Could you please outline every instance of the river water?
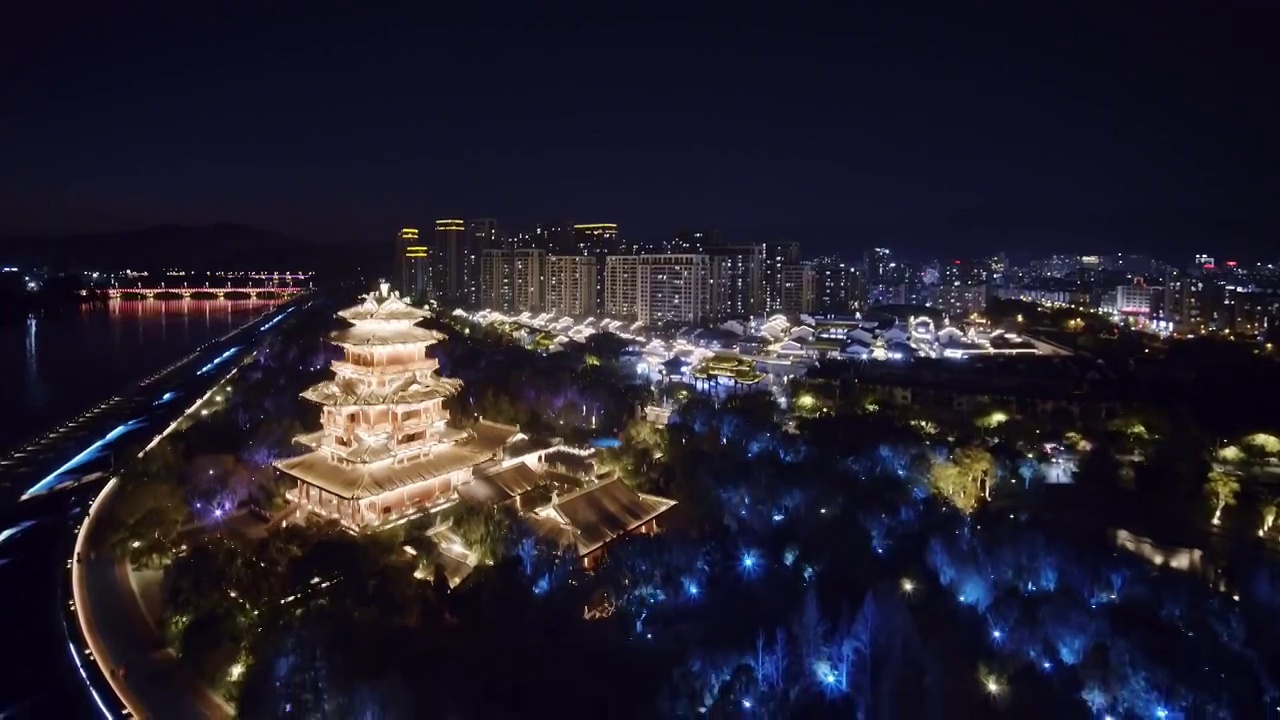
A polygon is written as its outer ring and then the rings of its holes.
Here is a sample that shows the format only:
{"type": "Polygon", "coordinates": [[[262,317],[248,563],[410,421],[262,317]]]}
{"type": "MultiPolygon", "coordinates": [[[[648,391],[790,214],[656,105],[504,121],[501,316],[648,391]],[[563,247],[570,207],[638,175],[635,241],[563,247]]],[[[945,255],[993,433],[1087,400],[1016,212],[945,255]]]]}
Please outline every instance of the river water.
{"type": "Polygon", "coordinates": [[[60,422],[108,398],[230,330],[266,312],[282,301],[277,299],[117,300],[59,315],[34,317],[0,326],[0,452],[11,449],[60,422]]]}

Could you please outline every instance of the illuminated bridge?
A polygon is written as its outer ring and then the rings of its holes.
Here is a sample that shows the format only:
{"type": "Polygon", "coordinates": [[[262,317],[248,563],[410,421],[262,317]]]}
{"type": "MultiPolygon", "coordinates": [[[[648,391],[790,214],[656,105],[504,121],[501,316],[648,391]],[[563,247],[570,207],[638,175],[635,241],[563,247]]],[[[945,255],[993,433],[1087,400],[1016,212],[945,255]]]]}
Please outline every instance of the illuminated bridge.
{"type": "Polygon", "coordinates": [[[206,286],[193,287],[160,287],[156,288],[138,287],[119,287],[103,288],[92,291],[82,289],[81,295],[87,296],[93,291],[114,299],[126,296],[139,296],[149,298],[163,296],[181,297],[186,298],[199,295],[204,296],[223,297],[227,295],[244,295],[252,298],[260,295],[291,296],[309,291],[313,288],[306,286],[223,287],[222,287],[206,286]]]}

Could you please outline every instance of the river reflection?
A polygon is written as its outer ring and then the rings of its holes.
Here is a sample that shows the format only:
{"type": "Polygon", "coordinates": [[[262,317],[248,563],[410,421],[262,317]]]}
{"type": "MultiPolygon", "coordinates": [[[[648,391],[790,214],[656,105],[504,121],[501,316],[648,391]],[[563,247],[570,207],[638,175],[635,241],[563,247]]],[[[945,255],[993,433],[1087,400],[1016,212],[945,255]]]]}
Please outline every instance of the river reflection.
{"type": "Polygon", "coordinates": [[[103,305],[83,307],[78,313],[28,318],[25,322],[0,326],[0,452],[101,401],[213,339],[282,303],[280,299],[140,299],[111,301],[103,305]]]}

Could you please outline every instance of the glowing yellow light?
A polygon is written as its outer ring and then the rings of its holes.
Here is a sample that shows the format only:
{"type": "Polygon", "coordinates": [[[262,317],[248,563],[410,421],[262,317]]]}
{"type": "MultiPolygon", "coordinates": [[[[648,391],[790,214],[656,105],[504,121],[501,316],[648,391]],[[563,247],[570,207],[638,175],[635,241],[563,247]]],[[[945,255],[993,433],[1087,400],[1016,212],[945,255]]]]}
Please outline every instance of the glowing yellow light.
{"type": "Polygon", "coordinates": [[[902,578],[900,582],[900,586],[903,592],[908,595],[912,594],[916,588],[915,582],[908,578],[902,578]]]}
{"type": "Polygon", "coordinates": [[[1003,694],[1006,688],[1004,681],[999,675],[980,666],[979,673],[979,679],[988,694],[993,698],[997,698],[1003,694]]]}

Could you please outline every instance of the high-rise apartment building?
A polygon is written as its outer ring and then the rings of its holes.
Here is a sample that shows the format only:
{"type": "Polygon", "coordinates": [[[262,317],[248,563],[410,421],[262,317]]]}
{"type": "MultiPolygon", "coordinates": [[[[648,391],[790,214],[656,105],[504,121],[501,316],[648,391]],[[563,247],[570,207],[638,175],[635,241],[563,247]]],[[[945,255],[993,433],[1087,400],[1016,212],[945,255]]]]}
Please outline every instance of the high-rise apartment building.
{"type": "Polygon", "coordinates": [[[709,319],[711,314],[710,271],[710,258],[704,254],[669,254],[641,256],[636,277],[637,319],[646,324],[653,324],[669,321],[696,323],[709,319]]]}
{"type": "Polygon", "coordinates": [[[618,226],[613,223],[592,223],[588,224],[576,224],[572,226],[572,237],[575,248],[574,252],[565,254],[576,254],[586,256],[594,256],[616,252],[618,245],[618,226]]]}
{"type": "Polygon", "coordinates": [[[938,284],[943,285],[970,285],[991,283],[999,273],[996,268],[1001,261],[996,257],[974,259],[955,259],[941,263],[938,270],[938,284]]]}
{"type": "Polygon", "coordinates": [[[461,255],[460,283],[456,301],[468,307],[480,307],[482,262],[483,252],[488,249],[502,247],[502,241],[496,219],[467,219],[467,234],[461,255]]]}
{"type": "Polygon", "coordinates": [[[551,255],[569,255],[580,254],[575,246],[573,225],[566,221],[549,221],[539,223],[530,231],[522,232],[512,237],[508,244],[513,249],[540,249],[551,255]]]}
{"type": "Polygon", "coordinates": [[[539,249],[488,249],[481,252],[480,305],[485,308],[509,312],[542,312],[545,307],[546,253],[539,249]]]}
{"type": "Polygon", "coordinates": [[[813,312],[815,295],[815,272],[809,264],[794,263],[782,265],[779,272],[779,303],[777,311],[789,315],[813,312]]]}
{"type": "Polygon", "coordinates": [[[988,298],[988,290],[986,285],[940,285],[934,291],[934,299],[931,305],[941,310],[950,318],[961,318],[984,311],[988,298]]]}
{"type": "Polygon", "coordinates": [[[782,311],[782,297],[783,267],[799,263],[799,243],[791,241],[765,243],[764,248],[764,258],[762,276],[765,310],[771,313],[782,311]]]}
{"type": "Polygon", "coordinates": [[[514,264],[514,254],[512,250],[495,248],[484,250],[481,255],[481,265],[480,300],[479,304],[482,308],[504,312],[511,312],[514,307],[514,280],[513,276],[514,264]]]}
{"type": "Polygon", "coordinates": [[[890,249],[877,247],[867,251],[864,256],[865,278],[868,286],[875,286],[887,284],[892,284],[893,280],[889,276],[889,268],[892,263],[892,254],[890,249]]]}
{"type": "Polygon", "coordinates": [[[634,320],[638,318],[637,307],[638,277],[641,255],[609,255],[606,261],[605,278],[604,282],[605,294],[604,315],[610,318],[624,320],[634,320]]]}
{"type": "Polygon", "coordinates": [[[596,258],[570,255],[552,255],[546,257],[545,284],[545,304],[546,310],[558,315],[566,315],[577,318],[583,318],[595,316],[597,312],[597,299],[595,289],[596,279],[598,275],[596,258]]]}
{"type": "Polygon", "coordinates": [[[401,294],[417,302],[421,302],[432,298],[432,264],[431,249],[420,240],[418,228],[402,228],[397,235],[395,262],[395,273],[396,283],[401,294]]]}
{"type": "Polygon", "coordinates": [[[545,286],[546,252],[540,249],[517,249],[512,251],[513,312],[542,312],[545,308],[545,286]]]}
{"type": "Polygon", "coordinates": [[[711,291],[711,260],[706,254],[656,254],[652,255],[610,256],[607,261],[605,315],[612,318],[641,321],[647,325],[669,321],[696,323],[712,318],[711,291]]]}
{"type": "Polygon", "coordinates": [[[588,224],[575,224],[572,228],[573,248],[564,254],[571,254],[596,258],[597,264],[596,293],[598,306],[604,302],[604,274],[607,256],[622,253],[617,224],[611,223],[590,223],[588,224]]]}
{"type": "Polygon", "coordinates": [[[1151,316],[1152,306],[1153,288],[1147,286],[1140,276],[1131,284],[1117,286],[1116,291],[1115,311],[1123,315],[1142,316],[1147,317],[1151,316]]]}
{"type": "Polygon", "coordinates": [[[1135,275],[1148,275],[1154,268],[1154,263],[1150,255],[1118,253],[1101,257],[1103,269],[1135,275]]]}
{"type": "Polygon", "coordinates": [[[461,219],[437,219],[434,225],[432,248],[434,257],[432,279],[437,300],[443,303],[453,303],[458,302],[463,284],[463,256],[466,243],[466,222],[461,219]]]}
{"type": "Polygon", "coordinates": [[[712,314],[718,317],[749,316],[764,308],[763,285],[764,247],[760,245],[733,245],[721,244],[707,246],[705,252],[710,257],[711,271],[712,314]]]}
{"type": "Polygon", "coordinates": [[[481,304],[482,255],[484,250],[501,246],[496,219],[441,219],[436,221],[434,231],[434,282],[439,299],[443,302],[473,307],[481,304]]]}
{"type": "Polygon", "coordinates": [[[1075,275],[1078,264],[1078,256],[1059,254],[1031,261],[1031,267],[1037,275],[1050,277],[1063,278],[1075,275]]]}
{"type": "Polygon", "coordinates": [[[710,256],[712,299],[712,315],[719,317],[747,316],[764,308],[763,279],[765,255],[763,246],[756,244],[731,244],[725,241],[719,229],[707,228],[681,231],[669,239],[641,247],[625,247],[626,252],[639,255],[679,255],[704,254],[710,256]]]}
{"type": "Polygon", "coordinates": [[[657,250],[663,254],[695,254],[706,253],[711,248],[720,246],[724,244],[720,231],[716,229],[699,229],[681,231],[657,250]]]}
{"type": "Polygon", "coordinates": [[[1230,322],[1225,311],[1226,287],[1208,278],[1193,276],[1175,278],[1166,283],[1164,303],[1166,317],[1172,320],[1176,329],[1181,332],[1201,332],[1228,327],[1230,322]]]}
{"type": "Polygon", "coordinates": [[[820,257],[812,263],[814,274],[814,312],[829,315],[848,315],[859,306],[859,278],[855,269],[836,256],[820,257]]]}
{"type": "Polygon", "coordinates": [[[1259,287],[1255,286],[1239,287],[1228,286],[1226,290],[1225,311],[1231,321],[1230,329],[1234,332],[1273,342],[1277,327],[1280,326],[1280,289],[1272,287],[1259,287]]]}

